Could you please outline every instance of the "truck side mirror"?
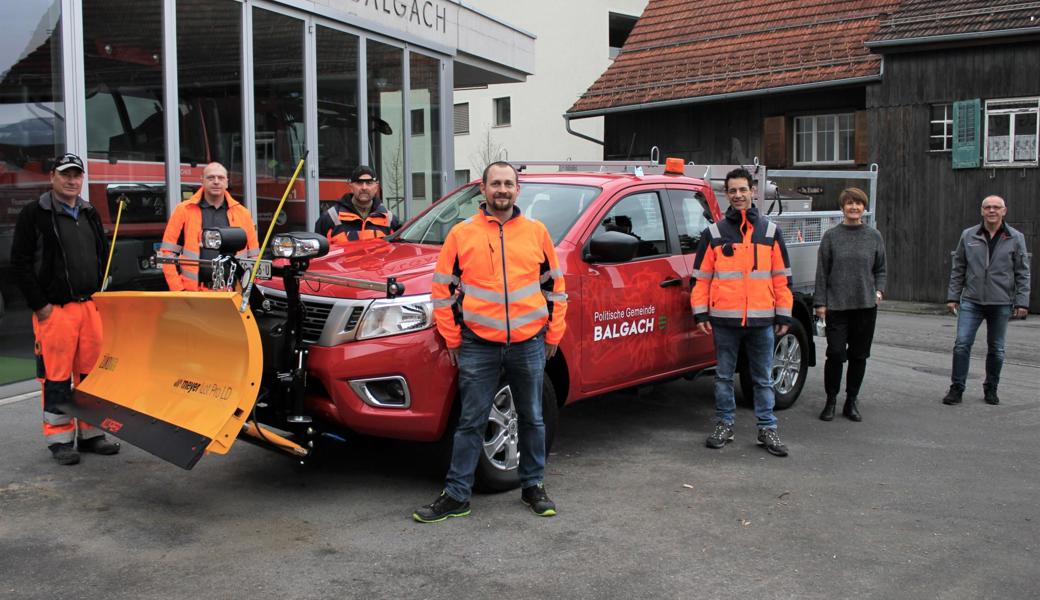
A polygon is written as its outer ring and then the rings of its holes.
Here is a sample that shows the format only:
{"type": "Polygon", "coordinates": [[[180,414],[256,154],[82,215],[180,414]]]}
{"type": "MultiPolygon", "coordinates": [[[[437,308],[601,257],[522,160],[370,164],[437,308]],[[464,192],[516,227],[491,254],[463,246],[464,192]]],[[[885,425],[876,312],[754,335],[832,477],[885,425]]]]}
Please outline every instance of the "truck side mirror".
{"type": "Polygon", "coordinates": [[[631,261],[638,254],[639,240],[635,236],[617,231],[604,231],[595,234],[589,241],[582,258],[587,262],[620,263],[631,261]]]}

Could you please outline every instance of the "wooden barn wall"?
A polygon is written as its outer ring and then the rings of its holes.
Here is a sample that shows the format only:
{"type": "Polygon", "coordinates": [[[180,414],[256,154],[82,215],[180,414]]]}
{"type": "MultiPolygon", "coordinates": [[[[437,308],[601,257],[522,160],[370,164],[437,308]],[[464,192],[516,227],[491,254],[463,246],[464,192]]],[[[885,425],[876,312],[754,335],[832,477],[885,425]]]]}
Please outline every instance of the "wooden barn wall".
{"type": "Polygon", "coordinates": [[[878,225],[887,242],[889,257],[889,298],[914,301],[945,302],[952,252],[961,233],[967,227],[981,222],[980,203],[985,196],[996,193],[1008,201],[1008,223],[1024,232],[1033,255],[1032,269],[1031,312],[1040,311],[1040,286],[1037,275],[1040,258],[1040,168],[1004,168],[952,169],[950,152],[936,153],[928,151],[930,105],[977,98],[981,100],[1036,96],[1040,94],[1040,42],[889,55],[885,57],[883,81],[866,89],[871,132],[871,159],[880,165],[878,225]]]}
{"type": "Polygon", "coordinates": [[[605,120],[605,139],[604,158],[612,160],[649,158],[650,148],[657,145],[663,157],[672,156],[702,164],[726,164],[745,163],[763,155],[762,135],[764,118],[779,115],[791,116],[861,110],[865,107],[864,89],[860,87],[799,94],[781,94],[765,97],[687,105],[664,109],[635,111],[608,115],[605,120]]]}

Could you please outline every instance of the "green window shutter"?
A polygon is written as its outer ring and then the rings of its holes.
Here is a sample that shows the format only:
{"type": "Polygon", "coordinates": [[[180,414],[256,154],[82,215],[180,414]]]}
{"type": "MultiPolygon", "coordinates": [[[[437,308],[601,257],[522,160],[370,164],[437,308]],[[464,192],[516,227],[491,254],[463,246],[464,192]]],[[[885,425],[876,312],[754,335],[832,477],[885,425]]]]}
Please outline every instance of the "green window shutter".
{"type": "Polygon", "coordinates": [[[953,102],[953,134],[952,165],[953,169],[976,168],[980,167],[980,139],[981,125],[980,121],[981,103],[979,99],[953,102]]]}

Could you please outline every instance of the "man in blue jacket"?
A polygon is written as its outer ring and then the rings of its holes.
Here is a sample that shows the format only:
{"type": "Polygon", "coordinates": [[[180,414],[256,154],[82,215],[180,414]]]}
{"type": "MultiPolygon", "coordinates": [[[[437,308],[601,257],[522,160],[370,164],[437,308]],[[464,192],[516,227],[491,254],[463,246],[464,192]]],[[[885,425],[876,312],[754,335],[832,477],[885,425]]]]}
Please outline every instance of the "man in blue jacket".
{"type": "Polygon", "coordinates": [[[969,368],[971,348],[983,319],[987,324],[987,340],[986,375],[984,383],[984,402],[993,405],[999,404],[997,390],[1005,353],[1004,346],[1009,317],[1025,318],[1028,311],[1030,291],[1030,257],[1023,234],[1004,222],[1007,210],[1004,200],[998,196],[987,196],[981,204],[982,224],[964,229],[954,253],[946,305],[958,318],[950,388],[942,402],[948,406],[961,403],[969,368]]]}

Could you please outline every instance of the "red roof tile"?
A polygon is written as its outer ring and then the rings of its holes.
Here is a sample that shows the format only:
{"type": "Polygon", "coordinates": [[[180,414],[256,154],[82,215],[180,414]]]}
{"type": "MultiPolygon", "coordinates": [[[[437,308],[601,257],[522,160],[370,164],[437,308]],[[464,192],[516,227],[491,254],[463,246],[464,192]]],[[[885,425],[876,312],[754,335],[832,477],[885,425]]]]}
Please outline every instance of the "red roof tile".
{"type": "Polygon", "coordinates": [[[918,40],[939,36],[1006,31],[1040,33],[1040,2],[1016,0],[903,0],[898,10],[883,20],[869,45],[874,46],[892,45],[898,41],[918,40]]]}
{"type": "Polygon", "coordinates": [[[834,81],[867,76],[879,76],[881,60],[862,44],[874,34],[884,13],[894,11],[900,0],[705,0],[699,3],[686,0],[651,0],[618,57],[568,112],[572,113],[648,103],[834,81]]]}

